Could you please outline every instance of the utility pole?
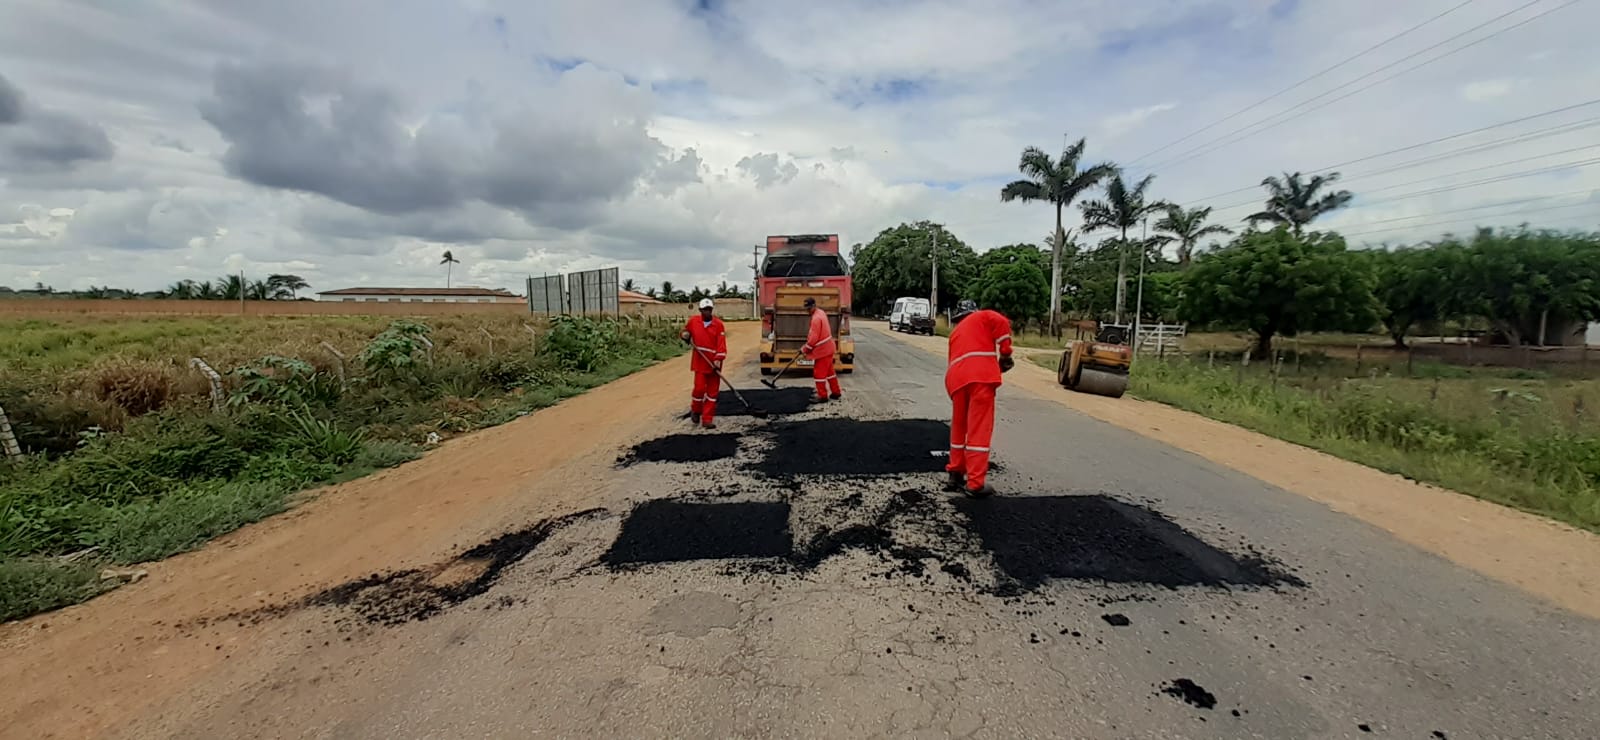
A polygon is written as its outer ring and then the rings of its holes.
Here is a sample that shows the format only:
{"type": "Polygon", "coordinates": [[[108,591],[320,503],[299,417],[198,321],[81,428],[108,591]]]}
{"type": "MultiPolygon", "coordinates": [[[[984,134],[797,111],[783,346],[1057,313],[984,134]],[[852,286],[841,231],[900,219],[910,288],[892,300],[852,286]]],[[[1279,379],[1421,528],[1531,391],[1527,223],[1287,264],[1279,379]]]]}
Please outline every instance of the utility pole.
{"type": "Polygon", "coordinates": [[[932,270],[932,284],[930,296],[930,315],[936,317],[938,312],[937,296],[938,292],[937,249],[937,227],[933,227],[932,244],[930,253],[932,270]]]}
{"type": "Polygon", "coordinates": [[[754,245],[752,249],[753,258],[751,266],[754,278],[752,285],[751,301],[752,305],[752,319],[760,319],[759,294],[760,266],[760,245],[754,245]]]}
{"type": "Polygon", "coordinates": [[[1148,234],[1148,219],[1143,220],[1143,227],[1140,248],[1140,258],[1136,305],[1134,321],[1134,348],[1137,352],[1140,340],[1140,333],[1142,329],[1142,296],[1147,258],[1148,234]]]}

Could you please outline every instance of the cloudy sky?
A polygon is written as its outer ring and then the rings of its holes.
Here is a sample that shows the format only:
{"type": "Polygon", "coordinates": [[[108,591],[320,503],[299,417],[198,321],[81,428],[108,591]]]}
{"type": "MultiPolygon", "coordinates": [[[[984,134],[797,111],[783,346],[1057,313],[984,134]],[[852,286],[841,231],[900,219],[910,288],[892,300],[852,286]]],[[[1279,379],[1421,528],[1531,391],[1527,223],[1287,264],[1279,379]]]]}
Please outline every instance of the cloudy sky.
{"type": "Polygon", "coordinates": [[[1251,212],[1263,175],[1338,166],[1357,206],[1326,221],[1359,243],[1416,240],[1478,223],[1600,227],[1600,19],[1600,3],[1562,0],[990,0],[983,2],[656,0],[513,2],[481,0],[5,0],[0,3],[0,285],[76,288],[108,284],[146,290],[235,271],[302,274],[319,290],[356,285],[442,285],[441,251],[458,256],[457,283],[520,289],[523,275],[616,265],[643,285],[749,281],[750,248],[770,233],[839,232],[848,245],[904,220],[935,219],[978,248],[1043,239],[1053,224],[1049,207],[998,202],[1024,145],[1058,151],[1066,138],[1087,137],[1090,157],[1157,174],[1152,194],[1189,205],[1213,205],[1229,223],[1251,212]]]}

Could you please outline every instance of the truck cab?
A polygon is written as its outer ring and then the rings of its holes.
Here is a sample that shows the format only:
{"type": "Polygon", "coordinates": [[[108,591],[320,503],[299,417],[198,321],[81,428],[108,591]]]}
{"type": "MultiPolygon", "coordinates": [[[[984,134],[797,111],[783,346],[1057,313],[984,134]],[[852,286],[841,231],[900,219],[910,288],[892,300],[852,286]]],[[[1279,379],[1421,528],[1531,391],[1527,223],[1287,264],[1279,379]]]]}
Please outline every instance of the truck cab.
{"type": "Polygon", "coordinates": [[[777,373],[792,360],[797,368],[810,367],[810,361],[799,354],[809,331],[810,315],[803,305],[806,298],[813,298],[828,317],[836,342],[835,370],[845,373],[853,371],[854,345],[850,329],[851,279],[846,261],[839,251],[839,240],[837,234],[769,236],[758,282],[758,298],[762,309],[763,337],[759,356],[762,375],[777,373]]]}

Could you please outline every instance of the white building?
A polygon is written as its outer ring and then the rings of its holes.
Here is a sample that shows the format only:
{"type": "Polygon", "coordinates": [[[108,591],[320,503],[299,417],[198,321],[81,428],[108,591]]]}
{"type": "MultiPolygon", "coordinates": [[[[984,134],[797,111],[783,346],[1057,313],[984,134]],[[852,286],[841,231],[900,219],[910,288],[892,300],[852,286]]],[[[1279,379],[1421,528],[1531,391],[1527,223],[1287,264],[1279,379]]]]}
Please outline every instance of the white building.
{"type": "Polygon", "coordinates": [[[524,303],[524,298],[502,289],[490,289],[470,286],[455,288],[419,288],[363,287],[339,289],[317,293],[320,301],[348,302],[420,302],[443,303],[524,303]]]}

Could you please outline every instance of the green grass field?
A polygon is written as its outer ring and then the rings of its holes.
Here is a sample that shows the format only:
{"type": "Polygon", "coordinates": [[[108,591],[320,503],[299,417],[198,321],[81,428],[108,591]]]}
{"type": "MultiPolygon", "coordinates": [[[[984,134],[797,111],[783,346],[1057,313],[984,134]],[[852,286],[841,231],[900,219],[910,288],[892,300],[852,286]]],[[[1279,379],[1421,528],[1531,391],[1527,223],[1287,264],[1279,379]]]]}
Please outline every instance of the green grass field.
{"type": "Polygon", "coordinates": [[[0,619],[11,619],[83,600],[110,586],[98,576],[102,566],[140,563],[180,552],[289,507],[296,492],[415,459],[429,434],[446,436],[501,423],[681,353],[676,321],[533,320],[523,316],[448,316],[417,322],[376,317],[124,317],[72,316],[0,319],[0,401],[26,454],[20,459],[0,461],[0,619]],[[222,406],[214,408],[210,380],[189,362],[198,356],[222,375],[222,406]]]}
{"type": "MultiPolygon", "coordinates": [[[[1269,362],[1241,368],[1237,361],[1217,362],[1192,354],[1159,359],[1141,356],[1132,373],[1131,395],[1195,412],[1381,469],[1550,517],[1600,532],[1600,426],[1592,409],[1600,397],[1600,381],[1553,378],[1536,372],[1499,368],[1467,368],[1416,362],[1406,376],[1404,363],[1377,365],[1367,362],[1358,375],[1353,359],[1307,356],[1298,368],[1287,362],[1274,373],[1269,362]]],[[[1056,357],[1038,356],[1033,361],[1054,371],[1056,357]]]]}

